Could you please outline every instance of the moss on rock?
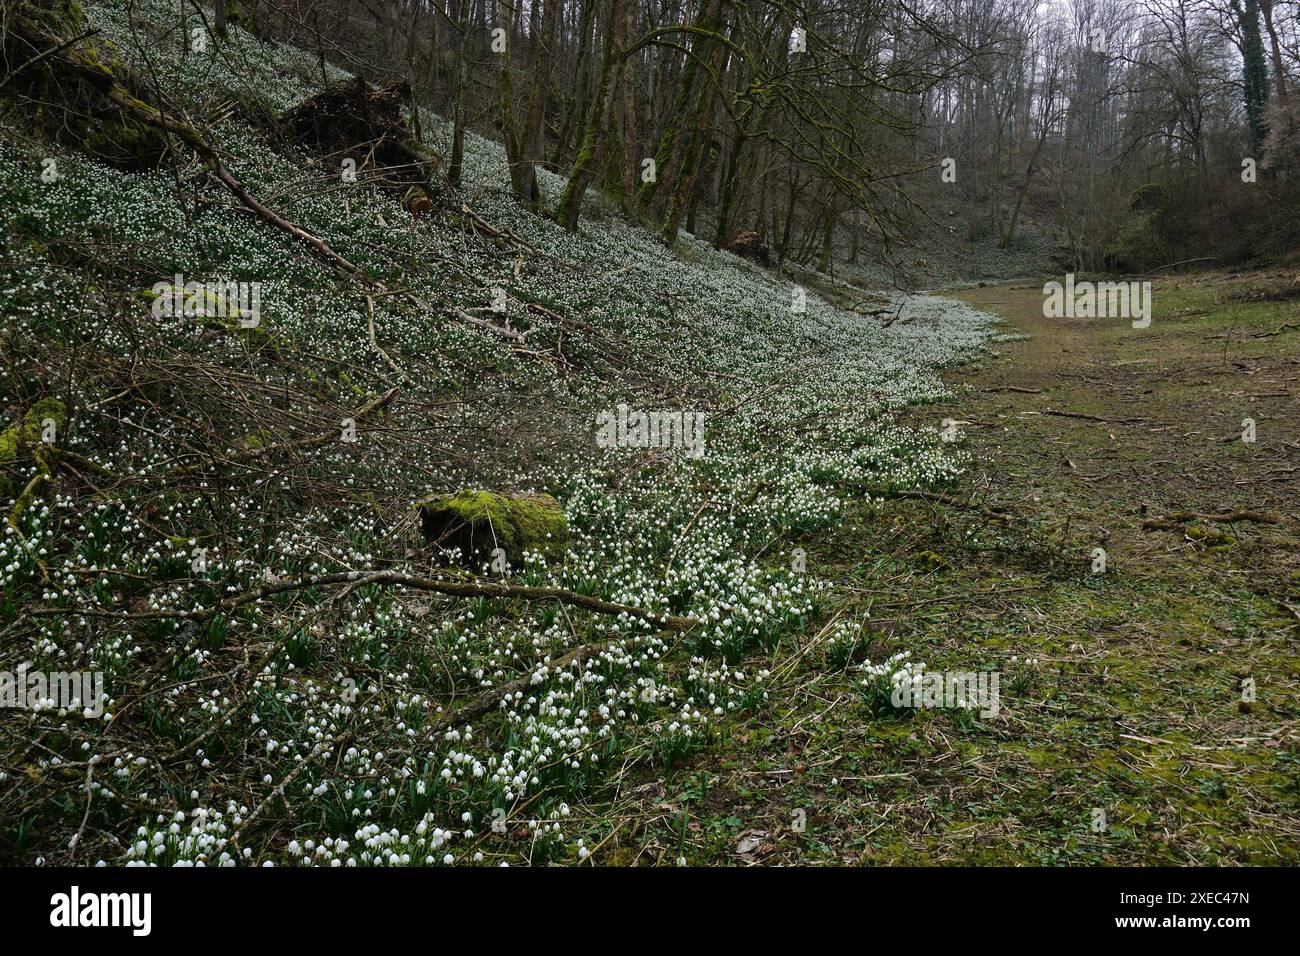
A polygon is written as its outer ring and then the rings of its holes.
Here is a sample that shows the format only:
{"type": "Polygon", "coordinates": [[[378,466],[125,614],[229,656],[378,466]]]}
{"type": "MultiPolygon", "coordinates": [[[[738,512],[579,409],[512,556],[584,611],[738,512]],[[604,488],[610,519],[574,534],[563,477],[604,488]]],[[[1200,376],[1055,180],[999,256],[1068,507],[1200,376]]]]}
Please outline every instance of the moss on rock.
{"type": "Polygon", "coordinates": [[[466,555],[484,555],[499,546],[511,557],[530,549],[553,553],[567,541],[568,533],[567,519],[557,501],[549,495],[466,490],[453,494],[433,496],[419,503],[422,532],[428,540],[444,548],[458,547],[466,555]]]}

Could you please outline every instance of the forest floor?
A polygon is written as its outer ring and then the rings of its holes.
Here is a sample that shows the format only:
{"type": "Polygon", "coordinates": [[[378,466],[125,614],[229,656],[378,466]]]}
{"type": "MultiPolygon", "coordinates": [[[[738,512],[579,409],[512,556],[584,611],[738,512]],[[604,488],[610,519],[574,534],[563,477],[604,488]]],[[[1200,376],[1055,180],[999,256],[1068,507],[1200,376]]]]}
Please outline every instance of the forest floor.
{"type": "MultiPolygon", "coordinates": [[[[38,137],[45,120],[0,133],[0,406],[10,458],[0,462],[0,673],[100,674],[103,707],[29,706],[0,720],[0,862],[274,866],[849,863],[1300,863],[1300,750],[1296,744],[1300,441],[1294,394],[1300,337],[1295,274],[1185,277],[1156,284],[1154,322],[1043,319],[1041,282],[960,292],[960,300],[878,291],[1041,272],[1048,248],[1030,238],[986,262],[979,245],[848,283],[796,266],[765,270],[686,236],[671,250],[596,196],[573,234],[515,202],[501,144],[468,135],[462,189],[417,219],[377,179],[340,186],[334,163],[229,110],[231,102],[279,116],[319,92],[317,59],[234,28],[219,60],[139,41],[141,23],[165,37],[176,10],[161,0],[94,0],[87,21],[201,129],[211,129],[248,193],[369,274],[381,292],[276,225],[254,221],[219,181],[191,177],[192,164],[130,174],[38,137]],[[994,672],[1001,678],[998,713],[889,707],[887,686],[905,652],[930,672],[994,672]],[[491,553],[425,532],[421,503],[470,490],[511,548],[491,553]],[[672,423],[655,438],[603,432],[614,408],[672,423]],[[535,519],[539,491],[564,509],[563,545],[535,519]],[[504,521],[502,498],[520,490],[531,504],[504,521]]],[[[543,204],[554,209],[565,180],[542,169],[543,204]]],[[[430,149],[450,141],[449,125],[426,115],[430,149]]]]}
{"type": "Polygon", "coordinates": [[[868,720],[852,660],[836,671],[808,645],[771,661],[770,708],[715,729],[715,741],[674,771],[619,780],[617,820],[600,862],[966,864],[1251,864],[1300,862],[1300,466],[1300,287],[1293,272],[1168,278],[1154,282],[1152,325],[1140,331],[1121,319],[1044,319],[1041,283],[968,289],[960,299],[1005,317],[1014,336],[991,355],[948,371],[953,399],[908,410],[902,420],[934,427],[951,418],[976,462],[957,491],[962,501],[1009,506],[1015,518],[1004,522],[959,502],[897,501],[851,512],[835,533],[805,541],[810,569],[838,584],[836,615],[872,619],[860,658],[907,650],[931,668],[1001,671],[1001,713],[989,720],[942,708],[868,720]],[[1174,520],[1167,527],[1143,528],[1178,512],[1218,514],[1242,510],[1277,522],[1174,520]],[[1246,417],[1256,421],[1256,442],[1241,440],[1246,417]],[[1094,572],[1097,547],[1105,550],[1105,572],[1094,572]]]}

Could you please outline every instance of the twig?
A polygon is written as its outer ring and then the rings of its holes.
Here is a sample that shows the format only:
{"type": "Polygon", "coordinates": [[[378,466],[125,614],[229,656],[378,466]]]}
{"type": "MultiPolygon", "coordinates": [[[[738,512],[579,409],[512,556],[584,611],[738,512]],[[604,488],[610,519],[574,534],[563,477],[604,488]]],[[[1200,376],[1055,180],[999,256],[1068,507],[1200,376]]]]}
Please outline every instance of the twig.
{"type": "Polygon", "coordinates": [[[396,363],[388,352],[380,346],[377,340],[374,313],[374,296],[367,294],[366,298],[368,313],[368,329],[369,339],[372,349],[382,356],[395,373],[405,381],[409,378],[406,372],[396,363]]]}
{"type": "Polygon", "coordinates": [[[999,504],[987,505],[967,501],[941,493],[917,490],[883,489],[860,485],[847,485],[853,489],[871,495],[884,498],[920,500],[975,511],[996,520],[1009,521],[1013,516],[1011,507],[999,504]]]}
{"type": "MultiPolygon", "coordinates": [[[[222,459],[226,464],[245,463],[265,458],[286,451],[301,451],[323,446],[338,438],[338,429],[332,429],[319,435],[304,439],[256,448],[222,459]]],[[[389,405],[399,392],[398,387],[394,387],[351,414],[352,419],[360,421],[389,405]]],[[[205,468],[205,463],[200,462],[157,477],[172,478],[198,472],[205,468]]]]}

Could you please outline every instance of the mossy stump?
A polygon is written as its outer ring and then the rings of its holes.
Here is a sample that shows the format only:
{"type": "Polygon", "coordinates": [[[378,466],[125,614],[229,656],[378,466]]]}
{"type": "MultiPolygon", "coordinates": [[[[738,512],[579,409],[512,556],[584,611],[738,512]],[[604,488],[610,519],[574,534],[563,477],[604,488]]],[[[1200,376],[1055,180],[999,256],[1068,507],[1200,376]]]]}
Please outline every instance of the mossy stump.
{"type": "Polygon", "coordinates": [[[135,88],[137,83],[111,40],[88,33],[85,12],[76,0],[23,0],[7,10],[5,29],[0,37],[0,52],[12,71],[5,96],[22,98],[36,125],[50,140],[68,145],[106,163],[131,171],[155,168],[170,146],[164,131],[123,110],[111,95],[114,87],[135,88]]]}
{"type": "Polygon", "coordinates": [[[457,493],[431,496],[418,504],[423,536],[433,544],[444,549],[460,548],[462,555],[480,557],[488,555],[496,548],[503,548],[509,561],[529,549],[553,554],[562,548],[568,537],[567,520],[558,502],[550,495],[466,490],[457,493]]]}
{"type": "Polygon", "coordinates": [[[48,397],[39,400],[23,415],[22,419],[0,432],[0,498],[10,498],[18,488],[6,472],[12,471],[27,450],[41,444],[46,421],[54,422],[56,438],[61,438],[66,421],[66,409],[61,401],[48,397]]]}

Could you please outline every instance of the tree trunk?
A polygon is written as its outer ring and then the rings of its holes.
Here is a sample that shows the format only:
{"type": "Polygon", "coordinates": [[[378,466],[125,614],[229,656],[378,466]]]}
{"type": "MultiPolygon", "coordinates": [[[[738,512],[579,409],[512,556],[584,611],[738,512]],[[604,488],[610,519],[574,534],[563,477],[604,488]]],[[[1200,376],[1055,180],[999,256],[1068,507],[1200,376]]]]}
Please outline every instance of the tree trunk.
{"type": "MultiPolygon", "coordinates": [[[[697,178],[705,152],[710,148],[710,138],[706,133],[719,89],[717,81],[721,76],[729,51],[719,37],[710,37],[699,55],[707,58],[707,68],[703,71],[678,161],[671,170],[671,189],[660,194],[668,197],[662,213],[661,239],[670,244],[674,242],[697,178]]],[[[714,13],[703,28],[718,35],[725,33],[729,16],[729,0],[719,0],[714,13]]]]}
{"type": "Polygon", "coordinates": [[[462,181],[465,131],[464,114],[464,99],[467,82],[467,59],[465,47],[468,39],[470,8],[470,0],[450,0],[452,6],[450,11],[455,17],[455,27],[449,37],[453,53],[453,137],[448,169],[448,182],[454,188],[458,188],[462,181]]]}
{"type": "MultiPolygon", "coordinates": [[[[636,58],[639,54],[632,54],[624,57],[621,67],[621,79],[623,115],[623,206],[626,211],[633,212],[640,158],[636,100],[635,76],[636,58]]],[[[627,43],[635,36],[638,18],[638,4],[633,0],[629,0],[624,5],[623,35],[627,43]]]]}
{"type": "Polygon", "coordinates": [[[542,6],[537,22],[538,26],[534,44],[532,79],[525,118],[522,159],[526,167],[526,193],[521,196],[531,209],[541,211],[541,197],[536,175],[536,165],[544,161],[546,103],[554,60],[553,47],[556,40],[556,27],[563,0],[541,0],[542,6]]]}
{"type": "Polygon", "coordinates": [[[1279,100],[1285,105],[1287,101],[1286,73],[1282,58],[1278,36],[1273,20],[1273,0],[1259,0],[1260,9],[1262,13],[1266,31],[1269,37],[1271,49],[1271,55],[1279,100]]]}
{"type": "Polygon", "coordinates": [[[596,89],[587,114],[581,144],[556,212],[556,221],[571,232],[576,232],[585,193],[596,173],[597,163],[603,154],[608,140],[609,116],[617,86],[619,65],[623,61],[619,38],[625,26],[624,3],[635,0],[611,0],[605,31],[604,52],[596,89]]]}
{"type": "Polygon", "coordinates": [[[535,169],[525,158],[523,141],[516,123],[514,106],[513,75],[513,23],[516,10],[508,0],[497,0],[498,26],[504,30],[504,47],[499,55],[502,60],[499,86],[502,135],[514,194],[521,201],[530,205],[534,202],[536,191],[535,169]]]}
{"type": "MultiPolygon", "coordinates": [[[[699,121],[706,99],[697,88],[707,88],[711,81],[706,75],[697,85],[697,77],[702,71],[700,61],[707,53],[708,41],[696,33],[690,39],[692,55],[688,56],[676,84],[676,92],[666,125],[660,137],[655,157],[656,181],[642,184],[637,199],[637,206],[653,221],[664,221],[683,167],[689,157],[687,145],[693,126],[699,121]]],[[[726,0],[703,0],[694,24],[701,31],[716,32],[721,19],[721,9],[726,0]]]]}

